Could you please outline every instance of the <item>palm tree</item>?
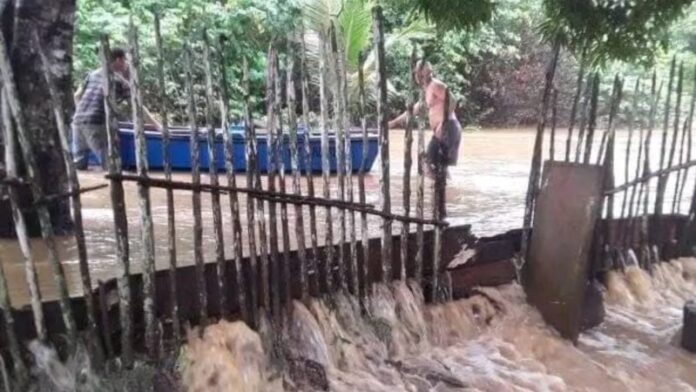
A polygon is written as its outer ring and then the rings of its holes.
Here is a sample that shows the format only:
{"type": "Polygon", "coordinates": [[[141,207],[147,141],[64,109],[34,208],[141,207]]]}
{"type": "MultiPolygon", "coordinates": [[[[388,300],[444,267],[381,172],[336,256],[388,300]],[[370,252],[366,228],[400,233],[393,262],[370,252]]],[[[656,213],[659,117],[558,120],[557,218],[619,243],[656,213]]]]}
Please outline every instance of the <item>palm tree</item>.
{"type": "MultiPolygon", "coordinates": [[[[374,54],[370,47],[372,20],[371,9],[374,3],[361,0],[302,0],[303,22],[307,28],[304,38],[307,48],[308,65],[314,70],[311,74],[311,82],[318,85],[318,59],[321,53],[320,45],[328,39],[330,29],[332,25],[336,26],[337,40],[346,65],[349,105],[355,105],[358,101],[358,67],[362,67],[366,86],[371,86],[375,84],[376,72],[374,54]],[[359,60],[364,53],[364,61],[359,60]]],[[[423,41],[431,39],[434,35],[434,28],[422,18],[415,18],[406,26],[385,36],[385,48],[388,52],[390,47],[400,44],[406,44],[412,40],[423,41]]],[[[366,91],[368,104],[373,104],[375,100],[375,90],[368,87],[366,91]]],[[[388,83],[389,95],[397,94],[394,87],[388,83]]]]}

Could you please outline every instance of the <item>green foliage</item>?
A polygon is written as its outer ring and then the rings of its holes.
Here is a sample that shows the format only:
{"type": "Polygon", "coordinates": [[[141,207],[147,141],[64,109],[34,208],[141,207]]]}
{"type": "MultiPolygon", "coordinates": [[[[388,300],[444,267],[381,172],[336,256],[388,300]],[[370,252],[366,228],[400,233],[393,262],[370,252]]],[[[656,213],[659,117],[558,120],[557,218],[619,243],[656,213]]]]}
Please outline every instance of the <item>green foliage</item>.
{"type": "Polygon", "coordinates": [[[593,64],[603,64],[611,60],[652,62],[656,54],[668,47],[669,28],[674,21],[681,16],[692,0],[543,0],[546,18],[542,26],[542,32],[548,41],[559,39],[578,56],[586,56],[586,60],[593,64]]]}
{"type": "Polygon", "coordinates": [[[386,2],[390,5],[404,10],[409,9],[414,17],[421,17],[435,24],[441,31],[452,30],[472,30],[489,21],[492,17],[497,2],[489,0],[392,0],[386,2]]]}

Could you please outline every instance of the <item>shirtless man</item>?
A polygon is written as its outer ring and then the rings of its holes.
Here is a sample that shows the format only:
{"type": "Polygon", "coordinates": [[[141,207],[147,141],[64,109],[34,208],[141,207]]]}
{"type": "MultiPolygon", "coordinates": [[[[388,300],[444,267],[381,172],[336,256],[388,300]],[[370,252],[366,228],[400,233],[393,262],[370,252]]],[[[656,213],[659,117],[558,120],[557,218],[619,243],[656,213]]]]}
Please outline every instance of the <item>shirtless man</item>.
{"type": "MultiPolygon", "coordinates": [[[[426,169],[431,176],[437,169],[455,165],[457,161],[461,134],[461,127],[454,111],[454,105],[450,102],[449,107],[445,110],[448,92],[445,83],[432,77],[432,68],[430,63],[420,61],[416,64],[415,73],[416,83],[425,91],[425,102],[419,101],[413,106],[413,114],[419,113],[423,109],[427,108],[430,129],[434,132],[426,151],[426,169]]],[[[408,115],[407,111],[389,122],[389,127],[393,128],[404,125],[408,115]]]]}

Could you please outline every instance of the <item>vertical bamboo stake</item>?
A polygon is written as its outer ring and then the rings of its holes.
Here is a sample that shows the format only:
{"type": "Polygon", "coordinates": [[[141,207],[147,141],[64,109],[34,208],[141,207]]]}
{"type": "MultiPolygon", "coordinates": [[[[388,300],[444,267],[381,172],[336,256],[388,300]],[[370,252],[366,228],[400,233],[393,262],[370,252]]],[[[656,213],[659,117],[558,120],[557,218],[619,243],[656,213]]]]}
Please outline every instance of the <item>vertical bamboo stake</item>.
{"type": "MultiPolygon", "coordinates": [[[[345,154],[346,194],[346,198],[349,203],[354,203],[353,184],[352,140],[352,134],[349,110],[349,103],[347,79],[347,66],[345,57],[342,58],[339,80],[342,86],[342,96],[344,113],[342,113],[346,135],[344,141],[345,154]]],[[[357,232],[355,211],[348,211],[349,216],[350,232],[349,230],[350,243],[349,252],[351,261],[349,265],[350,269],[349,273],[350,277],[350,290],[353,295],[359,295],[358,269],[357,232]]],[[[345,51],[345,43],[339,42],[340,52],[344,56],[345,51]]]]}
{"type": "MultiPolygon", "coordinates": [[[[248,60],[244,56],[242,68],[243,67],[242,83],[244,107],[245,138],[246,160],[246,186],[251,189],[255,187],[254,178],[257,171],[256,142],[250,99],[249,72],[248,60]]],[[[249,314],[253,326],[258,325],[258,289],[257,268],[258,264],[255,229],[256,224],[254,200],[251,196],[247,194],[246,201],[247,223],[247,230],[249,246],[249,255],[251,271],[250,288],[250,300],[251,306],[249,314]]],[[[262,256],[266,250],[262,249],[262,256]]],[[[240,269],[240,273],[243,274],[243,269],[240,269]]],[[[261,215],[259,219],[265,219],[261,215]]],[[[259,244],[265,247],[265,243],[259,244]]]]}
{"type": "MultiPolygon", "coordinates": [[[[291,155],[292,185],[294,195],[302,195],[301,182],[300,164],[298,146],[298,134],[296,112],[296,89],[294,76],[295,64],[295,45],[292,35],[287,42],[288,49],[287,72],[286,91],[288,112],[289,144],[291,155]]],[[[299,263],[299,279],[301,290],[301,296],[302,300],[308,299],[309,295],[307,283],[307,263],[306,256],[303,211],[302,205],[296,203],[294,207],[295,219],[295,233],[297,244],[297,251],[299,263]]]]}
{"type": "MultiPolygon", "coordinates": [[[[696,66],[694,69],[694,81],[693,85],[691,102],[688,117],[685,122],[685,129],[688,123],[688,129],[686,132],[687,141],[686,142],[687,146],[686,161],[690,161],[692,157],[693,127],[694,115],[696,104],[696,66]]],[[[678,199],[681,201],[683,197],[684,190],[686,185],[690,168],[686,168],[684,171],[683,180],[679,192],[678,199]]],[[[681,212],[681,203],[678,204],[677,212],[681,212]]]]}
{"type": "MultiPolygon", "coordinates": [[[[276,134],[277,126],[275,116],[277,112],[275,109],[275,88],[277,53],[271,44],[268,49],[267,62],[266,87],[267,131],[267,164],[268,182],[267,187],[269,192],[275,192],[278,148],[278,140],[276,134]]],[[[270,286],[265,286],[271,290],[272,301],[268,310],[272,310],[274,314],[278,314],[280,301],[279,284],[278,236],[277,219],[277,206],[275,202],[268,201],[269,213],[269,228],[270,265],[264,263],[261,267],[263,283],[268,285],[270,280],[270,286]]],[[[263,203],[261,199],[258,203],[263,203]]]]}
{"type": "MultiPolygon", "coordinates": [[[[671,104],[672,86],[676,65],[676,56],[673,57],[670,69],[669,80],[663,120],[663,129],[660,156],[660,162],[659,169],[664,169],[666,162],[666,153],[669,127],[670,125],[669,121],[671,109],[670,104],[671,104]]],[[[664,192],[663,188],[666,187],[667,178],[664,176],[660,176],[658,180],[655,205],[655,215],[661,215],[663,210],[664,198],[664,192]]]]}
{"type": "MultiPolygon", "coordinates": [[[[202,251],[202,226],[201,199],[200,190],[197,189],[192,192],[192,199],[194,226],[193,228],[194,250],[194,258],[196,274],[196,287],[198,294],[200,324],[204,326],[207,322],[207,305],[208,307],[204,259],[202,251]]],[[[188,110],[190,133],[190,140],[192,184],[197,188],[201,184],[200,171],[199,131],[197,124],[193,79],[193,70],[191,49],[186,42],[184,46],[185,68],[185,74],[187,90],[188,110]]]]}
{"type": "MultiPolygon", "coordinates": [[[[117,271],[117,282],[119,297],[119,316],[121,331],[121,356],[122,362],[126,368],[131,367],[133,362],[131,297],[130,282],[130,257],[128,237],[128,224],[125,206],[124,191],[122,181],[111,177],[110,182],[110,196],[114,219],[114,228],[116,239],[117,271]]],[[[116,119],[111,112],[114,105],[114,98],[111,86],[112,81],[109,57],[111,52],[107,35],[102,35],[101,40],[100,53],[102,72],[103,93],[105,98],[104,106],[107,131],[108,155],[108,171],[110,176],[116,176],[121,173],[121,165],[119,135],[118,128],[114,126],[116,119]]]]}
{"type": "Polygon", "coordinates": [[[549,154],[549,158],[551,161],[555,160],[555,148],[557,117],[557,104],[558,90],[555,88],[553,88],[552,97],[552,116],[550,137],[549,154]]]}
{"type": "MultiPolygon", "coordinates": [[[[650,147],[652,139],[652,135],[655,125],[656,114],[662,89],[662,83],[656,92],[656,73],[654,72],[652,77],[651,90],[651,105],[649,113],[649,121],[644,150],[644,163],[643,174],[646,175],[650,172],[651,168],[650,157],[650,147]]],[[[641,236],[641,253],[645,253],[649,245],[649,235],[648,231],[649,211],[650,179],[648,179],[642,188],[644,189],[643,213],[640,230],[641,236]]]]}
{"type": "MultiPolygon", "coordinates": [[[[146,349],[150,357],[154,357],[156,348],[156,332],[155,295],[155,263],[154,232],[151,211],[151,204],[149,187],[145,184],[139,182],[137,186],[140,212],[141,238],[143,249],[142,253],[143,283],[143,306],[145,318],[145,333],[146,349]]],[[[131,16],[130,23],[129,47],[130,67],[130,82],[135,139],[137,174],[144,179],[148,178],[147,150],[144,127],[142,95],[140,88],[139,70],[140,64],[138,34],[131,16]]]]}
{"type": "MultiPolygon", "coordinates": [[[[213,116],[214,106],[214,102],[213,79],[209,38],[206,30],[203,30],[203,58],[205,78],[206,103],[205,116],[206,117],[208,154],[209,181],[211,186],[215,186],[219,185],[217,162],[218,158],[215,127],[213,116]]],[[[229,290],[227,282],[226,270],[227,265],[224,248],[224,235],[222,225],[222,214],[220,202],[220,195],[219,191],[212,190],[211,195],[211,199],[213,218],[213,229],[215,241],[215,250],[217,270],[217,282],[219,293],[219,304],[221,318],[227,318],[229,314],[230,299],[228,297],[229,290]]],[[[223,134],[228,131],[224,128],[222,131],[223,134]]]]}
{"type": "Polygon", "coordinates": [[[592,89],[593,84],[592,80],[594,76],[588,73],[583,96],[583,99],[580,112],[580,121],[578,133],[578,139],[576,144],[575,159],[576,163],[580,162],[581,155],[582,151],[582,147],[584,142],[585,131],[587,119],[587,113],[588,105],[591,99],[592,89]]]}
{"type": "MultiPolygon", "coordinates": [[[[33,144],[32,136],[26,126],[23,112],[19,98],[9,57],[7,52],[7,48],[4,38],[0,35],[0,71],[4,88],[4,97],[9,104],[10,111],[15,122],[18,139],[28,178],[28,182],[31,189],[34,200],[41,201],[44,196],[41,186],[41,179],[33,149],[33,144]]],[[[54,233],[48,208],[43,204],[39,204],[36,209],[40,224],[42,237],[47,247],[49,263],[51,267],[55,283],[58,289],[62,318],[66,330],[68,346],[73,349],[76,343],[77,335],[77,329],[72,308],[70,303],[68,290],[64,273],[55,242],[54,233]]]]}
{"type": "MultiPolygon", "coordinates": [[[[275,85],[274,109],[278,124],[277,132],[278,136],[276,139],[277,146],[275,154],[276,163],[279,173],[279,192],[285,194],[286,192],[286,169],[281,147],[286,145],[284,139],[282,112],[281,113],[282,101],[282,90],[283,86],[281,77],[280,64],[279,58],[274,71],[275,75],[274,81],[275,85]]],[[[279,268],[277,272],[281,283],[277,286],[278,291],[282,285],[284,288],[283,298],[284,303],[288,304],[292,301],[290,270],[290,243],[288,213],[288,203],[281,203],[280,207],[281,215],[281,229],[283,249],[283,253],[282,268],[279,268]]]]}
{"type": "MultiPolygon", "coordinates": [[[[326,68],[326,57],[327,53],[325,40],[320,39],[321,52],[319,57],[320,105],[321,147],[322,174],[323,184],[322,189],[324,199],[330,199],[330,172],[329,149],[328,108],[327,86],[326,77],[327,73],[326,68]]],[[[325,257],[324,268],[326,283],[326,290],[330,292],[333,288],[333,263],[334,259],[333,236],[333,223],[331,215],[331,208],[327,206],[325,210],[325,257]]]]}
{"type": "Polygon", "coordinates": [[[597,107],[599,92],[599,76],[596,72],[593,80],[592,91],[590,102],[589,120],[587,133],[587,137],[585,145],[584,157],[583,161],[586,165],[590,163],[592,148],[597,121],[597,107]]]}
{"type": "Polygon", "coordinates": [[[572,143],[574,127],[577,115],[577,111],[580,98],[582,94],[583,84],[585,65],[584,56],[580,62],[580,68],[576,84],[576,92],[574,96],[572,105],[571,109],[570,120],[567,136],[566,143],[566,149],[565,160],[570,161],[571,142],[572,143]]]}
{"type": "MultiPolygon", "coordinates": [[[[247,284],[242,267],[243,257],[243,250],[242,229],[240,217],[238,194],[235,192],[228,192],[232,219],[233,223],[233,237],[232,245],[234,257],[234,267],[236,290],[240,310],[243,318],[249,325],[253,325],[253,320],[251,316],[246,298],[247,288],[247,284]]],[[[226,72],[225,53],[225,46],[223,36],[219,36],[219,42],[220,54],[219,58],[220,82],[220,109],[224,148],[226,176],[228,187],[236,187],[234,146],[229,127],[228,117],[229,113],[228,106],[229,97],[226,72]]]]}
{"type": "MultiPolygon", "coordinates": [[[[376,68],[377,109],[380,152],[380,158],[382,166],[380,181],[381,210],[385,213],[391,213],[390,186],[389,128],[388,123],[389,111],[387,103],[387,86],[382,12],[381,6],[377,5],[372,8],[373,20],[373,36],[375,52],[376,68]]],[[[392,221],[384,217],[383,222],[381,256],[383,282],[389,282],[393,279],[392,270],[392,221]]]]}
{"type": "MultiPolygon", "coordinates": [[[[164,53],[161,35],[160,18],[159,12],[155,12],[155,39],[157,50],[157,76],[159,95],[158,97],[160,105],[159,109],[162,120],[162,149],[165,179],[171,182],[172,176],[169,123],[168,112],[168,94],[166,94],[166,88],[164,76],[164,53]]],[[[168,249],[169,267],[169,296],[171,311],[172,326],[174,343],[177,344],[180,336],[181,330],[179,319],[178,303],[176,279],[177,272],[176,231],[173,190],[169,188],[166,191],[167,219],[168,249]]]]}
{"type": "MultiPolygon", "coordinates": [[[[424,127],[425,118],[423,108],[420,113],[416,113],[418,131],[417,152],[417,172],[418,176],[417,180],[416,207],[416,217],[420,219],[424,218],[425,173],[424,169],[426,164],[425,159],[425,125],[424,127]]],[[[415,259],[415,263],[414,276],[417,283],[422,285],[423,281],[424,247],[424,227],[421,223],[417,224],[416,239],[416,245],[417,251],[415,259]]],[[[425,92],[421,89],[419,102],[425,102],[425,92]]]]}
{"type": "MultiPolygon", "coordinates": [[[[311,130],[308,117],[309,111],[309,102],[308,98],[309,90],[309,84],[307,75],[306,54],[306,45],[304,37],[304,25],[302,25],[301,50],[301,72],[302,112],[305,129],[303,135],[303,141],[304,163],[308,194],[311,198],[315,196],[314,184],[312,172],[312,157],[310,141],[311,130]]],[[[309,267],[313,273],[309,275],[308,287],[311,292],[312,288],[317,294],[319,290],[318,276],[319,274],[318,267],[318,257],[319,259],[316,210],[314,205],[309,206],[310,218],[310,237],[312,249],[312,254],[309,267]]]]}
{"type": "MultiPolygon", "coordinates": [[[[412,120],[414,115],[413,110],[414,101],[413,97],[416,86],[415,79],[416,53],[416,46],[413,42],[410,60],[410,84],[406,102],[407,108],[407,121],[405,129],[404,163],[403,186],[403,197],[402,201],[403,205],[404,215],[409,216],[410,211],[411,185],[412,150],[413,140],[412,120]]],[[[409,229],[408,222],[402,222],[400,242],[400,279],[404,281],[407,277],[408,243],[409,229]]]]}
{"type": "MultiPolygon", "coordinates": [[[[46,341],[47,335],[42,304],[42,296],[40,287],[38,283],[38,277],[35,263],[32,252],[25,218],[20,208],[20,197],[16,188],[8,185],[7,190],[10,202],[18,243],[24,259],[25,275],[29,291],[34,325],[38,339],[42,341],[46,341]]],[[[3,127],[4,135],[3,139],[5,144],[4,159],[7,179],[18,179],[18,174],[16,152],[16,142],[13,122],[10,111],[8,99],[5,95],[5,90],[3,87],[2,92],[2,107],[3,127]]]]}
{"type": "Polygon", "coordinates": [[[526,197],[521,246],[521,254],[522,260],[526,260],[529,238],[529,231],[531,227],[534,209],[534,205],[541,176],[541,167],[544,129],[546,125],[546,115],[550,101],[550,97],[557,64],[560,51],[560,41],[557,40],[554,45],[553,56],[546,70],[545,77],[545,85],[542,97],[542,105],[538,114],[539,119],[535,141],[528,186],[526,197]]]}
{"type": "MultiPolygon", "coordinates": [[[[261,307],[267,312],[271,312],[271,296],[269,282],[269,255],[268,238],[266,228],[266,219],[265,208],[263,200],[257,198],[256,203],[256,227],[258,234],[260,253],[259,257],[260,263],[257,273],[260,277],[260,290],[262,294],[261,300],[261,307]]],[[[262,189],[261,177],[257,166],[248,160],[247,165],[247,170],[251,172],[251,177],[254,182],[254,188],[258,190],[262,189]]],[[[252,143],[248,149],[254,153],[253,160],[256,164],[257,140],[256,130],[252,123],[250,123],[248,139],[247,143],[252,143]]],[[[272,133],[272,126],[267,132],[267,154],[270,158],[271,152],[271,147],[269,139],[272,133]]],[[[269,164],[267,168],[269,175],[269,189],[271,184],[270,175],[272,169],[269,164]]],[[[248,104],[248,117],[251,122],[251,108],[248,104]]],[[[248,72],[247,74],[247,87],[248,85],[248,72]]],[[[273,231],[276,227],[271,227],[273,231]]],[[[276,212],[272,209],[273,213],[276,212]]]]}
{"type": "MultiPolygon", "coordinates": [[[[611,103],[610,116],[607,133],[606,152],[604,156],[604,168],[605,172],[604,179],[604,189],[612,189],[615,183],[614,166],[615,140],[614,118],[617,114],[622,96],[622,91],[623,81],[616,75],[614,85],[614,98],[611,103]]],[[[610,194],[607,198],[607,212],[605,222],[606,232],[605,245],[608,246],[613,238],[613,228],[610,223],[614,216],[614,203],[615,199],[614,194],[610,194]]],[[[599,156],[602,156],[601,151],[599,156]]]]}
{"type": "Polygon", "coordinates": [[[22,385],[26,381],[27,375],[27,370],[21,355],[20,348],[20,344],[15,329],[15,324],[12,306],[3,265],[4,261],[0,258],[0,308],[4,320],[3,327],[6,333],[7,347],[11,356],[14,367],[15,378],[18,382],[17,384],[22,385]]]}
{"type": "Polygon", "coordinates": [[[55,84],[50,71],[50,63],[41,45],[38,33],[35,29],[33,33],[42,65],[44,78],[48,89],[61,145],[61,149],[68,179],[69,189],[71,193],[71,207],[73,215],[74,232],[83,292],[87,309],[87,319],[88,327],[94,337],[98,336],[96,320],[96,312],[86,249],[81,207],[80,186],[70,149],[69,134],[68,128],[64,120],[64,111],[57,92],[55,84]]]}
{"type": "MultiPolygon", "coordinates": [[[[362,158],[358,178],[358,199],[361,204],[366,204],[365,183],[365,175],[369,148],[368,143],[368,135],[366,115],[365,113],[366,103],[364,83],[364,75],[363,71],[364,61],[363,55],[361,53],[358,68],[359,107],[359,116],[361,121],[362,143],[362,158]]],[[[366,212],[361,212],[361,243],[363,254],[359,273],[360,277],[359,285],[361,285],[363,290],[360,296],[361,300],[365,303],[370,291],[370,282],[368,282],[369,244],[368,217],[366,212]]]]}
{"type": "MultiPolygon", "coordinates": [[[[687,141],[688,125],[689,122],[687,118],[683,124],[681,132],[681,141],[679,144],[679,153],[677,165],[682,165],[685,161],[685,145],[687,141]]],[[[672,204],[672,214],[676,214],[678,207],[680,204],[680,197],[679,191],[681,187],[682,173],[682,169],[676,172],[677,175],[675,183],[673,199],[672,204]]]]}
{"type": "Polygon", "coordinates": [[[615,77],[611,100],[610,103],[610,108],[609,119],[607,128],[603,134],[598,154],[597,164],[601,164],[605,151],[605,147],[607,146],[609,137],[615,130],[615,119],[618,113],[622,96],[623,81],[622,81],[617,74],[615,77]]]}
{"type": "MultiPolygon", "coordinates": [[[[632,104],[628,116],[628,140],[625,153],[624,174],[625,182],[630,181],[630,167],[632,142],[635,131],[635,115],[637,112],[638,100],[640,93],[640,79],[637,79],[635,85],[632,104]]],[[[620,215],[622,219],[621,228],[622,238],[621,245],[626,248],[626,242],[628,238],[628,230],[632,230],[633,212],[633,205],[636,188],[635,186],[624,191],[620,215]],[[629,200],[629,192],[632,193],[629,200]],[[628,211],[628,217],[625,215],[628,211]]],[[[642,152],[642,141],[643,131],[641,126],[638,144],[639,149],[636,164],[636,168],[640,167],[641,156],[642,152]]]]}
{"type": "MultiPolygon", "coordinates": [[[[446,195],[445,197],[447,168],[445,163],[441,162],[435,162],[435,176],[433,194],[433,219],[439,221],[445,219],[445,211],[446,195]]],[[[433,243],[432,272],[431,283],[431,300],[436,302],[439,283],[439,272],[442,256],[442,239],[443,229],[439,226],[434,226],[433,243]]],[[[446,88],[443,108],[441,128],[444,127],[449,118],[450,96],[449,88],[446,88]]]]}
{"type": "MultiPolygon", "coordinates": [[[[333,89],[334,119],[333,123],[335,131],[335,147],[336,163],[338,182],[338,200],[345,201],[345,162],[346,158],[345,153],[345,125],[343,101],[343,96],[340,72],[343,54],[338,52],[338,46],[334,22],[332,20],[329,32],[329,37],[331,49],[330,53],[331,69],[332,73],[333,89]]],[[[342,289],[346,288],[346,263],[347,258],[345,253],[346,233],[346,213],[345,209],[338,209],[339,218],[338,249],[339,253],[338,260],[338,277],[339,285],[342,289]]]]}

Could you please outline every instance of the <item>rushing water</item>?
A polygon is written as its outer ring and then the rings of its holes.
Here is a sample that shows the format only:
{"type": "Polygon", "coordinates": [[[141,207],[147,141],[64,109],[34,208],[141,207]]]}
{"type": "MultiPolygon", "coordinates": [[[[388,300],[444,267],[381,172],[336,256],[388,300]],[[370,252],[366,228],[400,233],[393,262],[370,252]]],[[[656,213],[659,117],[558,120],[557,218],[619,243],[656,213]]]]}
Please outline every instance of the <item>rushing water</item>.
{"type": "MultiPolygon", "coordinates": [[[[474,233],[481,235],[495,234],[521,226],[525,193],[534,140],[534,131],[530,129],[493,129],[464,133],[458,166],[450,168],[447,192],[448,219],[453,224],[471,223],[474,233]]],[[[91,274],[94,283],[115,277],[115,242],[108,188],[82,195],[83,215],[91,274]]],[[[15,240],[0,240],[0,252],[14,307],[28,304],[28,294],[21,253],[15,240]]],[[[184,265],[193,263],[193,221],[190,192],[176,190],[175,195],[178,263],[184,265]]],[[[167,213],[165,193],[163,189],[153,189],[151,193],[155,235],[156,264],[159,270],[168,267],[167,240],[167,213]]],[[[393,209],[398,212],[403,211],[402,194],[403,190],[404,134],[399,130],[391,132],[390,152],[391,158],[391,197],[393,209]]],[[[132,272],[140,271],[140,221],[136,187],[134,183],[124,183],[130,234],[132,272]]],[[[81,289],[75,244],[71,237],[59,239],[59,249],[71,294],[78,295],[81,289]]],[[[45,299],[56,299],[56,292],[42,240],[34,240],[33,247],[42,293],[45,299]]],[[[209,194],[202,194],[203,216],[204,252],[206,263],[214,260],[212,213],[209,194]]],[[[367,202],[379,206],[379,191],[380,165],[378,160],[366,180],[367,202]]],[[[616,149],[617,184],[624,182],[624,161],[627,132],[618,132],[616,149]]],[[[222,195],[222,206],[226,256],[232,256],[232,237],[228,198],[222,195]]],[[[92,171],[79,174],[83,187],[107,182],[102,172],[92,171]]],[[[324,209],[318,208],[319,243],[323,243],[324,209]]],[[[372,236],[379,235],[381,227],[379,218],[371,218],[369,227],[372,236]]],[[[653,163],[658,161],[660,137],[654,136],[652,149],[653,163]]],[[[696,170],[692,170],[682,206],[686,208],[696,170]]],[[[431,215],[431,190],[426,182],[426,217],[431,215]]],[[[290,239],[294,242],[294,208],[289,207],[290,239]]],[[[242,226],[246,231],[245,197],[240,195],[242,226]]],[[[564,137],[559,135],[556,142],[556,157],[564,152],[564,137]]],[[[411,186],[411,215],[414,211],[416,182],[413,174],[411,186]]],[[[189,182],[190,176],[185,173],[176,173],[175,179],[189,182]]],[[[315,176],[314,181],[317,192],[321,193],[321,176],[315,176]]],[[[337,197],[336,178],[332,177],[332,196],[337,197]]],[[[238,174],[237,183],[246,184],[244,174],[238,174]]],[[[667,201],[673,191],[671,184],[667,189],[667,201]]],[[[637,155],[637,143],[633,142],[633,157],[637,155]]],[[[395,233],[400,229],[400,225],[394,225],[395,233]]],[[[305,226],[310,220],[305,215],[305,226]]],[[[292,188],[288,176],[288,189],[292,188]]],[[[634,172],[634,162],[629,169],[634,172]]],[[[354,187],[357,193],[357,177],[354,187]]],[[[305,232],[310,233],[306,225],[305,232]]]]}
{"type": "Polygon", "coordinates": [[[375,287],[375,295],[368,306],[368,316],[361,316],[358,304],[352,298],[340,295],[332,301],[312,300],[307,304],[293,302],[284,330],[282,344],[287,359],[281,373],[269,350],[271,340],[258,335],[239,323],[221,323],[208,328],[202,338],[193,337],[184,351],[183,381],[191,391],[241,391],[320,390],[325,386],[333,391],[696,391],[696,357],[677,347],[684,300],[696,296],[696,259],[690,258],[657,265],[651,275],[634,267],[608,275],[604,294],[607,310],[605,323],[582,334],[576,347],[562,338],[544,323],[539,313],[526,303],[522,289],[516,284],[493,288],[483,288],[471,298],[444,304],[424,306],[421,291],[403,283],[375,287]]]}

